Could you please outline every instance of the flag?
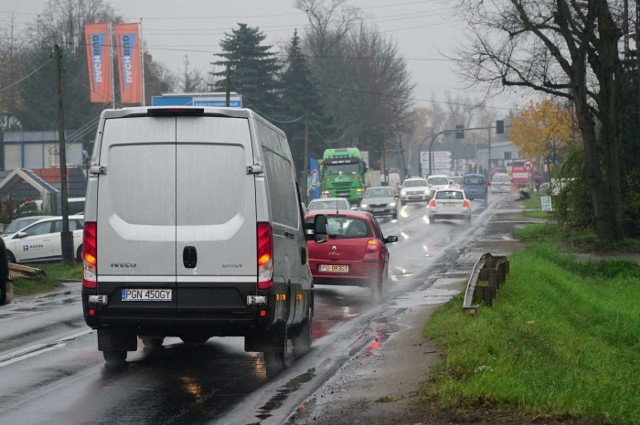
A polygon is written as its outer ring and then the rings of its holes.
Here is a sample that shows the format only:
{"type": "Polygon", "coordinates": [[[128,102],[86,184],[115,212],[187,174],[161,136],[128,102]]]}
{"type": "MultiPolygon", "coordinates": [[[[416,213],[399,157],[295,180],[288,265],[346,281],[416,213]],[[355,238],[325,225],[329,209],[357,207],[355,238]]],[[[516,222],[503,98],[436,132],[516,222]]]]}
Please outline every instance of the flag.
{"type": "Polygon", "coordinates": [[[112,71],[112,57],[109,26],[107,23],[99,23],[95,24],[85,24],[84,31],[85,31],[86,47],[89,77],[90,93],[90,103],[107,103],[112,102],[113,98],[112,71]]]}
{"type": "Polygon", "coordinates": [[[120,91],[120,99],[122,104],[142,104],[142,72],[140,50],[140,40],[138,26],[137,22],[127,24],[114,24],[115,40],[118,64],[118,75],[120,91]]]}

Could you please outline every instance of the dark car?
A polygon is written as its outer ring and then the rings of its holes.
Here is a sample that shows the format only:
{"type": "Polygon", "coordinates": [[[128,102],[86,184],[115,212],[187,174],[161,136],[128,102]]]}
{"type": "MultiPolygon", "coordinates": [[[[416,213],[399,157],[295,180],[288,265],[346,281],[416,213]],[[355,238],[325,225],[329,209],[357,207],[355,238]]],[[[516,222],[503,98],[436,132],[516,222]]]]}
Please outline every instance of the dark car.
{"type": "Polygon", "coordinates": [[[390,216],[394,219],[398,218],[399,201],[397,193],[392,187],[385,186],[368,187],[364,193],[363,198],[360,204],[360,210],[369,212],[376,216],[390,216]]]}
{"type": "Polygon", "coordinates": [[[382,293],[383,281],[388,277],[389,253],[386,243],[398,242],[397,236],[383,236],[381,229],[375,217],[370,213],[362,211],[346,211],[322,210],[308,214],[305,219],[307,224],[312,223],[316,214],[324,214],[327,219],[328,240],[324,243],[308,243],[309,266],[311,270],[315,284],[343,285],[369,287],[373,296],[378,298],[382,293]]]}
{"type": "Polygon", "coordinates": [[[469,200],[478,199],[486,200],[487,196],[487,188],[488,186],[484,177],[482,174],[467,174],[463,176],[461,184],[461,188],[464,191],[465,195],[469,200]]]}

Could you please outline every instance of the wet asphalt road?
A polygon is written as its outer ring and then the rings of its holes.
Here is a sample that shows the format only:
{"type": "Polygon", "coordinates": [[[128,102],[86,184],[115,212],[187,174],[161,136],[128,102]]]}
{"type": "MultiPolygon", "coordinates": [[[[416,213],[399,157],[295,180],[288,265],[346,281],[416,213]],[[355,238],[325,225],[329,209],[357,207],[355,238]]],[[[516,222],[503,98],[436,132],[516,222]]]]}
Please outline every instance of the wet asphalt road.
{"type": "Polygon", "coordinates": [[[396,330],[387,319],[398,311],[388,309],[389,301],[412,291],[428,279],[430,268],[454,258],[482,227],[490,210],[499,207],[501,201],[497,198],[487,203],[472,201],[473,219],[470,226],[461,220],[441,221],[430,225],[424,214],[425,203],[404,206],[398,220],[380,220],[385,237],[392,234],[399,236],[399,242],[391,245],[390,277],[382,300],[375,302],[365,288],[320,285],[316,286],[313,349],[272,380],[267,379],[261,354],[244,352],[242,338],[212,338],[201,348],[186,347],[178,338],[167,338],[161,348],[146,352],[140,342],[137,353],[129,353],[126,366],[114,369],[107,368],[97,347],[96,335],[85,324],[81,316],[80,283],[68,283],[64,291],[45,296],[15,299],[13,303],[0,307],[0,423],[23,424],[285,424],[292,413],[354,354],[366,350],[373,350],[396,330]]]}

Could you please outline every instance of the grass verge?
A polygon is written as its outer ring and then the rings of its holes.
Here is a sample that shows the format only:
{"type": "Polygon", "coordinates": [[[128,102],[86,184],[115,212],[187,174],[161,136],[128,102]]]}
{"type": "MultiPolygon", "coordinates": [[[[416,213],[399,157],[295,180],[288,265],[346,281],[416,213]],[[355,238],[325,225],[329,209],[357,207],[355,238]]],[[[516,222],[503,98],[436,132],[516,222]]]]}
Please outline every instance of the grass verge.
{"type": "Polygon", "coordinates": [[[35,278],[24,278],[18,277],[13,279],[14,285],[14,293],[17,295],[31,295],[51,291],[59,287],[62,281],[67,280],[82,280],[82,265],[78,262],[72,266],[68,266],[61,262],[55,262],[53,263],[46,263],[30,264],[30,266],[43,270],[45,272],[44,276],[40,276],[35,278]]]}
{"type": "Polygon", "coordinates": [[[430,372],[430,380],[423,390],[423,396],[444,411],[460,413],[483,409],[500,412],[509,411],[513,417],[522,419],[521,414],[537,417],[576,418],[582,421],[569,423],[637,424],[640,417],[640,381],[636,379],[640,372],[640,341],[637,328],[640,318],[640,268],[638,264],[620,260],[580,261],[573,256],[563,254],[557,247],[552,224],[543,224],[522,230],[532,242],[552,238],[551,244],[537,243],[509,255],[510,271],[491,308],[483,307],[476,317],[461,312],[462,294],[435,312],[425,327],[424,335],[435,340],[443,350],[445,360],[430,372]]]}

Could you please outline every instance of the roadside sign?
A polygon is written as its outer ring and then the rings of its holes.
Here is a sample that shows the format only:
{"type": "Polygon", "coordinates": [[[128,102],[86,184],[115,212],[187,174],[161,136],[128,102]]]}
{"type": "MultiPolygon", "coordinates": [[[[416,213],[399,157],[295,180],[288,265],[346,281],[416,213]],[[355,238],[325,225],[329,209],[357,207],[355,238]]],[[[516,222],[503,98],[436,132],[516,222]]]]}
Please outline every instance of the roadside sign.
{"type": "Polygon", "coordinates": [[[541,205],[541,210],[547,212],[553,211],[552,206],[552,200],[551,196],[546,195],[548,196],[542,196],[540,197],[541,205]]]}
{"type": "Polygon", "coordinates": [[[527,171],[531,171],[533,167],[533,165],[531,161],[528,160],[524,162],[523,166],[527,171]]]}

